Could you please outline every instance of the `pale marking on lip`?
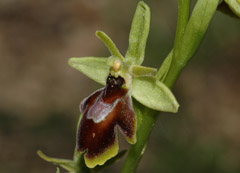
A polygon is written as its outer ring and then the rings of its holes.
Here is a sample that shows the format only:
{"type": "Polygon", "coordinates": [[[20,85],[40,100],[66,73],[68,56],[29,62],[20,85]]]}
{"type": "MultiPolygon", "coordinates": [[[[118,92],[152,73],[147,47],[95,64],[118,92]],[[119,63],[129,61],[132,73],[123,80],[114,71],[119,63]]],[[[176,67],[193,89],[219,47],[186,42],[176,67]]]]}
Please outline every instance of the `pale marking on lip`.
{"type": "Polygon", "coordinates": [[[101,123],[99,122],[104,121],[107,116],[111,111],[112,113],[112,111],[119,101],[121,99],[116,99],[113,104],[104,103],[101,98],[103,94],[102,92],[98,97],[97,100],[89,110],[87,114],[87,119],[91,119],[95,122],[93,123],[101,123]]]}

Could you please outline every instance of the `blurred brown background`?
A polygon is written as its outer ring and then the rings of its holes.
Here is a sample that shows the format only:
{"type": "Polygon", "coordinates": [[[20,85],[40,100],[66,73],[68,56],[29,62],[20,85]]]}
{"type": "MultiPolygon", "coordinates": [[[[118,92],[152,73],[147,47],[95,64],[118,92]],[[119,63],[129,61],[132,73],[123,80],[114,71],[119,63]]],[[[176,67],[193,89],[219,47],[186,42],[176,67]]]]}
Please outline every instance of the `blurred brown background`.
{"type": "MultiPolygon", "coordinates": [[[[74,149],[75,139],[75,129],[79,113],[78,107],[81,100],[100,86],[77,71],[69,67],[67,63],[69,57],[94,56],[109,56],[109,53],[102,43],[95,37],[95,30],[104,30],[114,41],[124,55],[128,45],[128,35],[133,14],[138,1],[86,0],[43,0],[39,1],[23,0],[0,0],[0,173],[22,172],[26,173],[55,172],[55,166],[43,161],[35,153],[39,148],[51,156],[71,158],[74,149]]],[[[228,172],[240,172],[240,82],[239,78],[240,72],[240,21],[217,12],[203,41],[198,51],[177,82],[174,91],[181,106],[178,115],[161,113],[153,132],[147,149],[137,172],[158,172],[171,173],[182,172],[186,173],[197,172],[228,172]]],[[[144,65],[159,67],[164,58],[171,49],[174,39],[177,15],[177,0],[146,0],[152,11],[151,29],[147,47],[144,65]]],[[[104,172],[118,172],[123,163],[121,162],[104,172]]],[[[123,142],[125,147],[130,147],[123,142]]]]}

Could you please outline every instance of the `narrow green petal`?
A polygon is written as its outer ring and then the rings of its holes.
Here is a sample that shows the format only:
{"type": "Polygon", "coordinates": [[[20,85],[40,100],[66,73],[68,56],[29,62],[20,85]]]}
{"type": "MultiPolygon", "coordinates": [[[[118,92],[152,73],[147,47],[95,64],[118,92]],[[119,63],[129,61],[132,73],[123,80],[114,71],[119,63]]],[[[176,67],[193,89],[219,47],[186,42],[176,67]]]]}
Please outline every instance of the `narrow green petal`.
{"type": "Polygon", "coordinates": [[[96,35],[105,45],[109,50],[111,54],[111,55],[119,57],[123,62],[124,58],[121,54],[119,50],[118,50],[116,46],[109,36],[105,33],[101,31],[96,31],[96,35]]]}
{"type": "Polygon", "coordinates": [[[161,82],[157,80],[153,77],[149,77],[143,76],[145,77],[139,77],[133,78],[133,85],[132,96],[138,101],[144,105],[152,109],[160,111],[168,112],[172,112],[174,113],[178,111],[179,104],[178,103],[175,98],[170,89],[161,82]]]}
{"type": "Polygon", "coordinates": [[[149,67],[141,66],[137,65],[133,65],[132,68],[132,70],[133,76],[137,77],[138,76],[155,76],[157,72],[157,69],[149,67]]]}
{"type": "Polygon", "coordinates": [[[108,76],[110,67],[107,64],[107,62],[108,58],[98,57],[83,57],[79,58],[70,58],[68,62],[70,66],[76,69],[84,74],[93,80],[103,85],[105,85],[107,76],[108,76]]]}
{"type": "Polygon", "coordinates": [[[55,158],[46,156],[46,155],[41,152],[43,151],[37,151],[37,154],[43,159],[48,162],[50,162],[54,164],[56,164],[69,171],[70,171],[70,172],[75,170],[74,167],[74,162],[72,160],[62,159],[55,158]]]}
{"type": "Polygon", "coordinates": [[[149,32],[150,22],[150,16],[151,16],[150,12],[150,8],[142,1],[140,1],[137,7],[133,20],[129,37],[129,45],[128,50],[125,57],[127,61],[128,61],[132,64],[141,65],[144,59],[145,49],[148,36],[149,32]]]}
{"type": "Polygon", "coordinates": [[[233,12],[233,13],[239,17],[240,17],[240,0],[225,0],[225,1],[233,12]]]}

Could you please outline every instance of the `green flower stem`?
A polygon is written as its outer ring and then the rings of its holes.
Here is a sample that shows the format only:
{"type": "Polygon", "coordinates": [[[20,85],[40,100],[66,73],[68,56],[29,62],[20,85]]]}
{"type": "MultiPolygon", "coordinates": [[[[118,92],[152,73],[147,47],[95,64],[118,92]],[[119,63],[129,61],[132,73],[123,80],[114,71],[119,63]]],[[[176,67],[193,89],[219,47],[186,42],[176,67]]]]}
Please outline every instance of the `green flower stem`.
{"type": "Polygon", "coordinates": [[[163,64],[156,75],[156,78],[161,81],[164,82],[167,74],[171,66],[173,59],[177,59],[178,55],[180,52],[185,31],[188,22],[190,10],[191,0],[179,0],[178,20],[177,26],[175,39],[174,46],[174,50],[171,51],[164,61],[163,64]]]}
{"type": "MultiPolygon", "coordinates": [[[[184,36],[186,28],[189,18],[190,10],[191,0],[179,0],[178,11],[178,21],[176,30],[176,34],[175,39],[173,51],[172,63],[174,64],[179,57],[179,56],[181,53],[182,43],[184,36]]],[[[164,79],[163,83],[165,81],[164,79]]]]}
{"type": "MultiPolygon", "coordinates": [[[[126,158],[124,166],[122,170],[122,173],[132,173],[136,171],[138,164],[142,157],[146,148],[149,137],[154,126],[157,120],[158,114],[160,112],[152,110],[142,105],[136,103],[136,102],[134,103],[135,107],[134,108],[138,116],[138,124],[137,139],[137,143],[130,148],[127,158],[126,158]],[[144,118],[144,124],[143,122],[142,124],[143,120],[144,118]]],[[[181,47],[180,46],[180,42],[182,39],[184,30],[187,23],[189,12],[187,12],[190,8],[190,3],[183,4],[185,3],[181,2],[185,0],[180,0],[179,3],[179,11],[176,38],[175,42],[175,46],[181,47]]],[[[162,76],[162,82],[165,78],[166,74],[168,71],[170,67],[173,56],[173,51],[171,51],[167,57],[164,62],[165,62],[158,72],[156,76],[159,80],[162,76]]],[[[172,83],[174,83],[176,79],[177,78],[173,78],[172,83]]],[[[189,0],[186,1],[190,2],[189,0]]]]}
{"type": "Polygon", "coordinates": [[[176,58],[182,45],[182,42],[185,31],[189,18],[190,10],[191,0],[179,0],[178,17],[178,21],[176,31],[176,33],[174,45],[174,50],[173,55],[174,59],[176,58]]]}
{"type": "Polygon", "coordinates": [[[146,148],[150,133],[151,133],[152,129],[153,128],[158,116],[158,111],[155,111],[146,107],[142,105],[136,101],[134,101],[134,109],[138,116],[138,124],[137,139],[137,143],[131,146],[130,151],[129,149],[128,155],[125,161],[124,166],[122,170],[122,173],[131,173],[135,172],[139,162],[141,159],[143,155],[146,148]]]}
{"type": "MultiPolygon", "coordinates": [[[[190,59],[194,54],[200,43],[203,37],[216,10],[219,0],[198,0],[188,24],[187,25],[189,7],[190,3],[188,0],[179,0],[179,13],[176,38],[174,46],[175,52],[179,56],[175,56],[168,72],[164,83],[170,88],[172,88],[180,73],[190,59]],[[189,3],[182,3],[184,2],[189,2],[189,3]]],[[[131,173],[135,172],[147,145],[148,139],[156,121],[158,112],[145,107],[144,105],[135,104],[136,112],[138,116],[138,124],[137,143],[130,148],[128,155],[123,166],[122,173],[131,173]]]]}

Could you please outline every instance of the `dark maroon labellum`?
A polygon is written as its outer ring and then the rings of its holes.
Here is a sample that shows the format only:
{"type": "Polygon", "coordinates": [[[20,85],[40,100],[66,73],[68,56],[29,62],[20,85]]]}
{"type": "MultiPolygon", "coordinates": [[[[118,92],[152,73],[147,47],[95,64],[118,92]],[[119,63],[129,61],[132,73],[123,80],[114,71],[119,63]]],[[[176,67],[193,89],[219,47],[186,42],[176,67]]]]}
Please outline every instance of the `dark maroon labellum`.
{"type": "Polygon", "coordinates": [[[105,152],[112,146],[116,143],[116,131],[118,126],[123,134],[130,143],[135,143],[136,123],[136,117],[134,111],[132,107],[132,101],[127,89],[123,88],[125,82],[122,77],[115,78],[114,76],[109,75],[106,82],[106,87],[99,90],[95,92],[81,102],[80,109],[82,116],[78,133],[77,144],[77,149],[81,152],[87,151],[85,157],[88,157],[90,159],[99,156],[105,152]]]}

